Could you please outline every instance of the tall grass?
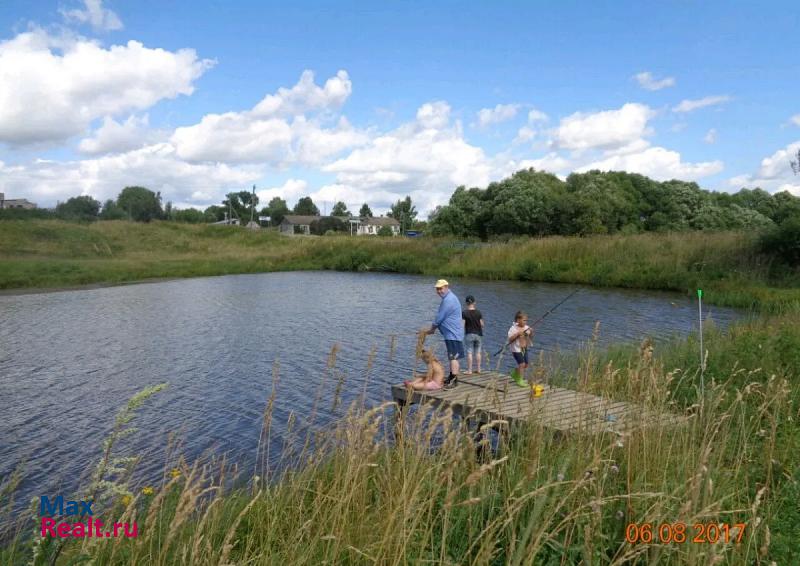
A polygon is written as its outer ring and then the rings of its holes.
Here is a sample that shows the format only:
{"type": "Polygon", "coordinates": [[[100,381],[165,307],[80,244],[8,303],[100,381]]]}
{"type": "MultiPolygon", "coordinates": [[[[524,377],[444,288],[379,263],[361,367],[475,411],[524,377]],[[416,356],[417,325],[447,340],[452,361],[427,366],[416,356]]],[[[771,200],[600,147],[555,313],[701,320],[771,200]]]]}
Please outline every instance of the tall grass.
{"type": "MultiPolygon", "coordinates": [[[[661,351],[645,341],[640,348],[604,353],[586,351],[581,362],[581,387],[611,399],[628,399],[651,410],[684,415],[683,423],[658,428],[645,421],[621,431],[556,433],[531,419],[507,434],[476,436],[468,421],[422,406],[403,414],[393,435],[395,409],[390,402],[373,408],[354,404],[344,420],[328,432],[312,431],[313,442],[298,441],[303,450],[292,454],[294,465],[269,481],[252,476],[247,487],[226,491],[226,479],[199,462],[166,479],[154,492],[108,508],[109,517],[139,521],[139,537],[69,542],[58,562],[89,560],[96,564],[630,564],[790,563],[800,523],[796,508],[798,428],[797,368],[788,340],[798,340],[797,315],[783,315],[750,322],[732,329],[730,341],[721,333],[710,333],[706,389],[701,395],[694,366],[674,366],[694,344],[677,342],[661,351]],[[728,535],[713,544],[700,537],[697,525],[729,524],[728,535]],[[626,531],[629,525],[652,525],[653,541],[626,542],[626,531]],[[686,542],[664,542],[658,537],[673,536],[685,525],[686,542]],[[742,347],[748,341],[762,346],[754,351],[742,347]],[[740,542],[735,524],[745,524],[740,542]]],[[[17,542],[0,556],[12,563],[30,559],[28,543],[17,542]]],[[[275,390],[265,392],[263,434],[269,434],[275,390]]],[[[492,422],[484,428],[506,429],[505,423],[492,422]]],[[[329,368],[334,377],[335,350],[329,368]]]]}
{"type": "Polygon", "coordinates": [[[291,270],[323,269],[347,271],[379,271],[500,280],[544,281],[689,292],[699,287],[706,288],[709,302],[773,312],[780,308],[800,309],[800,270],[776,266],[768,257],[758,253],[756,236],[746,232],[653,234],[622,236],[527,238],[478,245],[433,239],[325,237],[286,237],[264,230],[255,232],[238,228],[158,222],[143,224],[120,221],[74,224],[54,220],[0,221],[0,289],[46,288],[152,279],[291,270]]]}

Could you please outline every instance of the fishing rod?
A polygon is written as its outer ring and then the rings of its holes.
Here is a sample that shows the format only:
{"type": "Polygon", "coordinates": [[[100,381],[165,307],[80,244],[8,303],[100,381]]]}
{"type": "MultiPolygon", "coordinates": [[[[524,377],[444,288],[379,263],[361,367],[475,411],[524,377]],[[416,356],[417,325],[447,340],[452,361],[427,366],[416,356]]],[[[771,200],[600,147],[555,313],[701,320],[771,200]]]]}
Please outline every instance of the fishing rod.
{"type": "MultiPolygon", "coordinates": [[[[550,309],[543,315],[538,319],[528,326],[532,328],[541,322],[561,305],[577,293],[578,293],[580,289],[576,289],[557,304],[550,309]]],[[[519,334],[516,337],[508,341],[503,345],[501,349],[496,352],[493,356],[495,357],[499,355],[513,342],[519,338],[519,334]]]]}

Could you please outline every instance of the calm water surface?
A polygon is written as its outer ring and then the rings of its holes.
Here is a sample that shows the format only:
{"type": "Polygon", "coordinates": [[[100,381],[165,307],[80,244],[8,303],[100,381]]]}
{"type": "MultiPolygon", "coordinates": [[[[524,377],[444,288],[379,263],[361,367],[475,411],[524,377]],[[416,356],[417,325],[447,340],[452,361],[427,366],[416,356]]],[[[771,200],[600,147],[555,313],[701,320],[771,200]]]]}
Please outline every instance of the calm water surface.
{"type": "MultiPolygon", "coordinates": [[[[164,447],[171,432],[177,434],[187,459],[210,453],[224,454],[252,470],[263,411],[270,392],[274,365],[278,363],[280,380],[274,415],[272,456],[279,454],[290,412],[302,422],[307,418],[332,345],[339,344],[336,368],[347,376],[342,405],[331,411],[334,379],[324,384],[328,397],[321,404],[315,427],[331,421],[366,388],[368,405],[390,400],[389,385],[409,377],[414,360],[414,330],[431,323],[439,302],[431,277],[321,272],[300,272],[214,277],[76,291],[0,297],[0,480],[22,463],[25,478],[18,499],[58,492],[71,495],[99,456],[102,439],[110,430],[116,413],[129,397],[146,386],[167,381],[169,388],[148,401],[134,422],[140,431],[129,440],[128,448],[144,456],[137,473],[143,481],[158,477],[165,465],[164,447]],[[399,334],[393,350],[389,334],[399,334]]],[[[689,333],[697,327],[697,304],[676,294],[584,288],[547,318],[537,331],[534,351],[571,351],[590,338],[596,320],[601,321],[601,343],[641,340],[645,335],[660,339],[689,333]]],[[[577,286],[453,280],[452,289],[462,301],[468,293],[475,296],[486,321],[485,350],[498,350],[517,310],[525,309],[533,322],[577,286]]],[[[722,328],[741,315],[730,309],[713,308],[709,314],[722,328]]],[[[444,351],[439,334],[432,340],[440,354],[444,351]]]]}

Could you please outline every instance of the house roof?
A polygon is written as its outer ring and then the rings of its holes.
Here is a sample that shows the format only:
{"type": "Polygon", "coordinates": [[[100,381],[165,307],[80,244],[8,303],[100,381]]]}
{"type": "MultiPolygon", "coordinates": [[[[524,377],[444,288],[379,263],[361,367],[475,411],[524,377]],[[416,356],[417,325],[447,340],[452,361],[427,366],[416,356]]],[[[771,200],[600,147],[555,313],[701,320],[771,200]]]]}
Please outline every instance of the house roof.
{"type": "Polygon", "coordinates": [[[285,215],[282,223],[288,221],[288,223],[298,225],[309,225],[313,222],[322,218],[321,216],[299,215],[285,215]]]}

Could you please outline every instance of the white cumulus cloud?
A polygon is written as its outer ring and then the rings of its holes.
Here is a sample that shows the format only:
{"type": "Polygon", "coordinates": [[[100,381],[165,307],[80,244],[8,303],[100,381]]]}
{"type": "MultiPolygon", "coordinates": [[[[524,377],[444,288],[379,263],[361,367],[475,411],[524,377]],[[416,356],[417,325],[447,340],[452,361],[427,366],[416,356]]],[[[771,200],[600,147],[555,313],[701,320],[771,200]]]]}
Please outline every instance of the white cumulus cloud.
{"type": "Polygon", "coordinates": [[[523,160],[518,163],[514,163],[511,171],[507,172],[510,174],[517,170],[522,169],[533,168],[537,170],[541,170],[553,173],[569,173],[571,164],[569,160],[557,153],[551,152],[543,157],[536,159],[531,159],[523,160]]]}
{"type": "Polygon", "coordinates": [[[731,100],[731,97],[727,95],[718,95],[716,96],[710,96],[699,99],[686,99],[682,101],[671,110],[677,113],[687,113],[705,107],[719,105],[731,100]]]}
{"type": "Polygon", "coordinates": [[[603,171],[624,171],[642,174],[657,180],[679,179],[684,180],[697,180],[718,173],[723,170],[723,163],[719,161],[692,163],[683,162],[678,152],[659,147],[651,147],[642,151],[618,155],[614,155],[578,168],[576,172],[583,172],[596,169],[603,171]]]}
{"type": "Polygon", "coordinates": [[[451,124],[449,118],[450,108],[447,103],[441,101],[422,105],[418,110],[416,120],[372,139],[365,147],[357,149],[321,169],[336,175],[335,188],[346,202],[355,202],[370,197],[367,201],[383,208],[405,195],[410,195],[421,211],[429,211],[437,205],[445,203],[457,185],[485,186],[492,177],[492,167],[481,148],[471,145],[464,140],[460,123],[451,124]]]}
{"type": "Polygon", "coordinates": [[[528,121],[531,125],[537,122],[543,122],[548,121],[549,118],[547,114],[541,111],[536,109],[531,109],[528,114],[528,121]]]}
{"type": "Polygon", "coordinates": [[[232,167],[226,164],[189,164],[179,158],[171,144],[159,143],[129,152],[78,161],[68,161],[62,162],[39,160],[29,164],[10,167],[0,167],[0,186],[4,187],[6,194],[21,194],[43,206],[52,206],[57,201],[81,194],[90,195],[99,200],[115,198],[125,186],[140,185],[162,193],[165,199],[184,206],[189,205],[204,206],[217,203],[231,190],[240,190],[256,181],[264,172],[263,167],[232,167]]]}
{"type": "Polygon", "coordinates": [[[140,118],[132,114],[123,122],[118,122],[109,116],[105,117],[102,124],[91,136],[81,140],[78,146],[79,151],[86,154],[93,155],[123,152],[137,148],[157,140],[158,133],[149,129],[149,118],[146,114],[140,118]]]}
{"type": "Polygon", "coordinates": [[[594,113],[587,113],[577,112],[561,120],[559,126],[551,132],[553,147],[572,150],[609,149],[623,147],[651,133],[647,126],[648,122],[656,113],[646,105],[635,103],[627,103],[617,110],[611,110],[594,113]]]}
{"type": "Polygon", "coordinates": [[[38,142],[62,141],[74,135],[83,133],[92,121],[98,118],[147,109],[163,99],[193,94],[193,84],[213,63],[208,60],[200,60],[193,49],[182,49],[175,52],[148,48],[136,41],[103,49],[98,43],[82,38],[52,37],[40,29],[19,34],[12,39],[0,42],[0,142],[16,145],[38,142]]]}
{"type": "Polygon", "coordinates": [[[329,78],[322,88],[314,83],[314,72],[305,69],[296,85],[289,89],[281,86],[275,94],[266,95],[252,110],[252,116],[264,118],[279,116],[284,117],[304,114],[313,111],[339,109],[349,97],[352,91],[352,84],[346,71],[342,70],[338,71],[336,76],[329,78]]]}
{"type": "Polygon", "coordinates": [[[773,180],[789,178],[793,173],[791,167],[791,162],[797,160],[798,151],[800,151],[800,142],[795,142],[782,149],[777,151],[770,156],[763,158],[759,168],[754,177],[763,180],[773,180]]]}
{"type": "Polygon", "coordinates": [[[369,138],[367,133],[356,129],[343,117],[328,127],[329,115],[342,104],[351,91],[346,71],[341,71],[320,87],[313,82],[314,74],[307,70],[292,89],[280,88],[276,94],[268,95],[250,111],[208,114],[197,124],[176,129],[171,138],[181,158],[191,161],[226,161],[240,163],[265,162],[280,166],[294,163],[317,165],[345,150],[366,143],[369,138]],[[308,113],[315,114],[310,119],[308,113]]]}
{"type": "Polygon", "coordinates": [[[103,8],[102,4],[102,0],[84,0],[84,9],[62,9],[61,13],[67,22],[86,23],[90,24],[95,30],[103,30],[110,31],[122,29],[123,25],[120,19],[112,10],[103,8]]]}
{"type": "Polygon", "coordinates": [[[705,143],[710,144],[714,144],[717,140],[717,130],[713,128],[706,133],[706,134],[703,139],[705,143]]]}
{"type": "Polygon", "coordinates": [[[672,77],[666,77],[662,79],[657,79],[649,72],[641,72],[633,76],[639,85],[646,90],[653,91],[657,91],[667,87],[671,87],[675,85],[675,79],[672,77]]]}
{"type": "Polygon", "coordinates": [[[516,116],[519,109],[520,105],[516,104],[498,104],[493,108],[483,108],[477,113],[478,121],[478,126],[482,128],[490,125],[499,123],[510,120],[516,116]]]}
{"type": "Polygon", "coordinates": [[[284,199],[291,210],[298,199],[308,194],[308,185],[307,181],[300,179],[290,178],[282,185],[256,191],[259,201],[259,206],[266,206],[272,198],[277,197],[284,199]]]}

